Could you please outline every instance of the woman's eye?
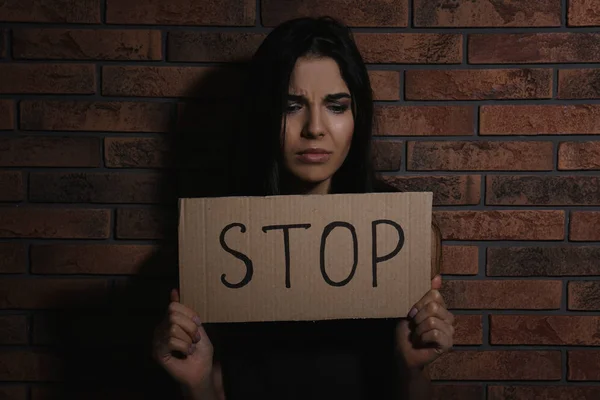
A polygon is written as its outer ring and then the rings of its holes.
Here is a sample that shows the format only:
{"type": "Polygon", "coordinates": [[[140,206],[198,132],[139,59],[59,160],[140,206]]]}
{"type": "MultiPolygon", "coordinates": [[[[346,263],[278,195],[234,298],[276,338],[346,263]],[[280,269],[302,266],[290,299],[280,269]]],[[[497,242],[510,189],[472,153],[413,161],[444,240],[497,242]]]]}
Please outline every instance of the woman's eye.
{"type": "Polygon", "coordinates": [[[296,103],[289,103],[286,107],[286,113],[293,113],[298,111],[302,108],[300,104],[296,103]]]}
{"type": "Polygon", "coordinates": [[[341,114],[348,110],[348,106],[347,105],[337,104],[332,104],[327,107],[331,110],[331,111],[337,114],[341,114]]]}

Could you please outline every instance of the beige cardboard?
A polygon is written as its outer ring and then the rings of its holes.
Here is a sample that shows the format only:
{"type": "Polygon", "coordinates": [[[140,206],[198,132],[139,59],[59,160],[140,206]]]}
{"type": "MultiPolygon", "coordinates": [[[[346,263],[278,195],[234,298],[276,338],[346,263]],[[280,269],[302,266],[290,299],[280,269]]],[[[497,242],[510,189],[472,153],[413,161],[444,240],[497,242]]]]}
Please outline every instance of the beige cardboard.
{"type": "MultiPolygon", "coordinates": [[[[180,276],[181,302],[198,312],[203,322],[230,322],[404,317],[415,303],[430,289],[432,193],[382,193],[376,194],[212,198],[181,199],[179,232],[180,276]],[[404,236],[404,244],[394,257],[377,264],[377,286],[373,287],[373,221],[390,220],[398,224],[404,236]],[[245,255],[251,260],[253,273],[249,282],[238,289],[227,287],[222,281],[222,275],[227,284],[238,284],[246,277],[247,268],[243,261],[223,249],[220,238],[225,227],[233,223],[242,223],[246,228],[243,234],[239,225],[225,231],[223,239],[226,246],[245,255]],[[324,249],[325,275],[321,271],[321,245],[324,229],[334,221],[354,225],[357,242],[357,262],[353,278],[347,280],[352,270],[354,253],[351,229],[343,227],[333,228],[326,237],[324,249]],[[310,223],[310,228],[300,227],[289,230],[289,287],[286,287],[286,264],[284,248],[284,230],[262,227],[310,223]]],[[[394,251],[399,241],[399,231],[390,224],[377,224],[376,228],[377,256],[382,257],[394,251]]]]}

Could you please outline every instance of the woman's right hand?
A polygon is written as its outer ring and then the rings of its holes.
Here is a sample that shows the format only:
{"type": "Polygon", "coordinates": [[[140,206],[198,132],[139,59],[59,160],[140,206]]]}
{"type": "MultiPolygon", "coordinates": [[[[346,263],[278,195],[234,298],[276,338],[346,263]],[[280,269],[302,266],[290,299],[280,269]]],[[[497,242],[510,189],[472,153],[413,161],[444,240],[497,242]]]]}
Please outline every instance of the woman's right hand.
{"type": "Polygon", "coordinates": [[[153,355],[156,361],[178,382],[183,386],[186,391],[199,392],[213,390],[213,346],[201,324],[199,317],[194,311],[180,303],[178,291],[174,288],[171,293],[171,300],[166,317],[155,330],[153,344],[153,355]]]}

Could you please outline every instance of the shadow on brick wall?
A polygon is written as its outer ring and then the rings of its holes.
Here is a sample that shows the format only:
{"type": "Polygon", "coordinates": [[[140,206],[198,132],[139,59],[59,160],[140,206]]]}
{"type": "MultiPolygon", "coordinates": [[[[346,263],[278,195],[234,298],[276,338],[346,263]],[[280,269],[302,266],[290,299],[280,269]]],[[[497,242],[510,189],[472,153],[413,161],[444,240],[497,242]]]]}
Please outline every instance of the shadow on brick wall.
{"type": "Polygon", "coordinates": [[[174,383],[151,358],[151,341],[154,328],[164,315],[169,302],[170,289],[178,286],[176,214],[176,198],[188,197],[220,196],[226,193],[229,152],[236,120],[243,63],[238,62],[237,67],[218,69],[205,75],[178,103],[170,135],[174,139],[169,150],[174,156],[175,163],[166,171],[168,182],[163,186],[169,193],[161,193],[160,199],[168,199],[169,207],[164,210],[168,216],[153,222],[163,239],[157,244],[155,254],[140,267],[135,276],[116,278],[111,284],[108,297],[105,291],[74,293],[64,300],[69,310],[46,314],[34,319],[34,328],[39,334],[35,336],[39,345],[49,345],[58,352],[62,368],[61,377],[67,385],[37,385],[34,390],[45,392],[47,398],[76,399],[121,399],[174,398],[179,391],[174,383]],[[171,192],[176,185],[176,194],[171,192]]]}

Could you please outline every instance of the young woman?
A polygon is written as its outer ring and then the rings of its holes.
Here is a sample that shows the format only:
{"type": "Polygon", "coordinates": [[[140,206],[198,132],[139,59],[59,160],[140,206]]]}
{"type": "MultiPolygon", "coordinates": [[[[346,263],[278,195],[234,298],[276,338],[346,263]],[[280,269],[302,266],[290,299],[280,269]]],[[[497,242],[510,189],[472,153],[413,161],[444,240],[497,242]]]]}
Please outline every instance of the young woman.
{"type": "MultiPolygon", "coordinates": [[[[425,399],[430,398],[426,366],[452,346],[454,317],[447,310],[439,290],[440,234],[433,228],[432,288],[403,319],[232,324],[207,334],[197,313],[179,303],[177,291],[173,291],[167,317],[155,333],[154,357],[182,387],[186,398],[202,400],[225,399],[425,399]]],[[[239,119],[238,153],[233,157],[236,163],[231,194],[244,195],[359,193],[391,190],[375,181],[371,165],[370,145],[373,115],[372,91],[366,68],[347,28],[330,18],[313,19],[305,18],[284,23],[270,33],[252,59],[241,114],[231,116],[239,119]]]]}

